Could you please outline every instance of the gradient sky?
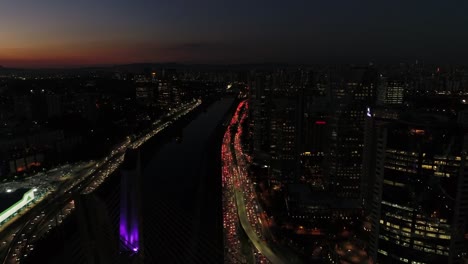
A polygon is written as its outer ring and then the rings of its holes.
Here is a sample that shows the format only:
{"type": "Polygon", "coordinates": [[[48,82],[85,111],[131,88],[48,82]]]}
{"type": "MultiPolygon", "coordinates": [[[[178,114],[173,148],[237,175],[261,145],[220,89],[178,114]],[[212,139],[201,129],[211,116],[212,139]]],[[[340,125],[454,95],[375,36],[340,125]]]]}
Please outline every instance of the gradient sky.
{"type": "Polygon", "coordinates": [[[332,0],[322,1],[306,0],[302,1],[250,0],[126,0],[2,0],[0,4],[0,65],[12,67],[53,67],[146,62],[219,63],[260,63],[267,62],[308,63],[382,61],[421,60],[445,63],[464,63],[468,61],[468,1],[456,0],[423,1],[397,0],[388,1],[332,0]]]}

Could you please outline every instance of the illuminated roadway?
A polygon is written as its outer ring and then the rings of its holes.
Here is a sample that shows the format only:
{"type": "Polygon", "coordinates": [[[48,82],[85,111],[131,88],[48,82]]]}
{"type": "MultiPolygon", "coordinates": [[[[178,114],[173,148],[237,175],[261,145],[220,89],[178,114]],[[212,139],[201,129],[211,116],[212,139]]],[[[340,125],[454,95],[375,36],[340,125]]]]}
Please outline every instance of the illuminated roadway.
{"type": "Polygon", "coordinates": [[[237,203],[238,214],[241,224],[245,232],[257,250],[271,262],[274,264],[279,263],[287,263],[283,259],[278,256],[260,236],[262,232],[259,229],[258,216],[254,213],[257,211],[253,208],[258,208],[253,187],[248,180],[245,161],[240,142],[240,138],[242,133],[242,124],[246,117],[248,104],[245,103],[242,115],[237,125],[237,130],[234,139],[234,143],[232,147],[235,157],[234,162],[235,166],[233,171],[238,184],[236,184],[235,189],[236,205],[237,203]],[[245,194],[250,204],[250,206],[246,206],[245,199],[245,194]],[[250,215],[246,212],[249,210],[250,215]],[[256,229],[253,228],[254,225],[256,229]]]}
{"type": "Polygon", "coordinates": [[[120,144],[113,149],[108,156],[97,162],[91,162],[75,171],[71,180],[61,184],[42,201],[38,203],[21,217],[13,222],[7,224],[13,226],[10,231],[2,233],[0,248],[2,263],[19,263],[22,259],[27,257],[30,252],[34,250],[34,244],[42,236],[46,234],[56,226],[61,224],[64,218],[68,216],[74,208],[74,203],[72,196],[76,194],[87,194],[92,192],[104,182],[106,178],[116,170],[123,161],[126,148],[138,148],[148,140],[180,118],[193,110],[201,104],[201,100],[194,101],[184,104],[173,110],[164,117],[164,121],[158,120],[153,123],[153,128],[148,132],[141,135],[135,135],[127,137],[125,141],[120,144]]]}
{"type": "Polygon", "coordinates": [[[277,263],[281,264],[282,263],[287,263],[274,253],[272,249],[268,246],[266,242],[260,239],[255,230],[253,229],[251,224],[248,219],[247,215],[246,208],[242,192],[238,188],[236,191],[236,202],[238,206],[238,213],[240,220],[241,224],[243,228],[250,240],[254,245],[257,250],[262,254],[271,262],[275,264],[277,263]]]}
{"type": "Polygon", "coordinates": [[[239,220],[235,196],[235,191],[233,187],[235,184],[235,180],[233,176],[233,158],[231,148],[231,139],[232,141],[231,129],[232,125],[237,123],[238,113],[242,104],[240,104],[232,119],[227,127],[226,132],[223,138],[222,151],[222,186],[223,216],[224,238],[224,244],[227,251],[225,255],[225,263],[247,263],[251,256],[244,256],[245,252],[242,252],[242,242],[239,238],[239,233],[242,232],[239,228],[239,220]]]}
{"type": "Polygon", "coordinates": [[[227,136],[223,143],[223,150],[226,150],[230,150],[230,155],[226,155],[223,151],[223,158],[224,166],[230,168],[225,171],[230,173],[230,186],[234,193],[237,212],[237,216],[243,229],[252,243],[260,254],[256,254],[257,262],[262,263],[270,262],[275,263],[302,263],[294,253],[287,249],[275,243],[276,241],[270,231],[267,220],[268,217],[261,207],[256,195],[254,183],[249,179],[247,169],[250,157],[244,153],[241,142],[242,133],[243,133],[242,125],[247,116],[249,103],[246,100],[240,103],[235,114],[232,119],[229,127],[226,132],[227,136]],[[236,133],[231,136],[231,130],[236,133]]]}
{"type": "MultiPolygon", "coordinates": [[[[270,262],[274,264],[286,263],[291,259],[280,255],[271,248],[263,238],[263,234],[264,228],[259,217],[258,204],[252,182],[248,179],[247,174],[245,157],[240,142],[242,131],[241,125],[245,119],[247,114],[248,105],[247,101],[242,101],[239,105],[227,129],[225,137],[223,141],[222,155],[223,159],[223,177],[224,199],[234,199],[234,201],[237,215],[228,214],[224,213],[225,230],[225,234],[231,234],[231,237],[227,237],[228,246],[232,246],[232,241],[238,242],[232,237],[233,231],[230,229],[226,231],[226,224],[238,220],[249,239],[259,253],[256,260],[260,263],[265,263],[270,262]],[[234,135],[230,135],[232,129],[236,129],[234,135]]],[[[230,251],[242,255],[238,248],[238,243],[233,244],[237,247],[230,251]]],[[[224,211],[231,211],[233,207],[225,208],[230,204],[225,201],[224,206],[224,211]]]]}

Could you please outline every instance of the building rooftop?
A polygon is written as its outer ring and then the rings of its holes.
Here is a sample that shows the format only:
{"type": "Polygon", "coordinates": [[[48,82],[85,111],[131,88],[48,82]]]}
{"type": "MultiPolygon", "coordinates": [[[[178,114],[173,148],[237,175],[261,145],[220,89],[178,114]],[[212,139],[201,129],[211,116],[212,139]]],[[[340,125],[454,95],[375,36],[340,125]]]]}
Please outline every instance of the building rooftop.
{"type": "Polygon", "coordinates": [[[336,197],[333,193],[327,192],[313,192],[309,186],[305,184],[288,184],[288,193],[290,198],[296,202],[304,206],[317,206],[317,205],[329,208],[340,209],[348,209],[359,208],[360,204],[358,199],[340,199],[336,197]]]}
{"type": "Polygon", "coordinates": [[[370,259],[366,251],[361,248],[354,243],[350,241],[348,241],[341,243],[337,244],[335,248],[335,252],[340,258],[342,263],[362,264],[373,263],[370,259]]]}
{"type": "Polygon", "coordinates": [[[21,188],[23,189],[18,189],[14,191],[10,192],[6,192],[0,193],[0,214],[17,202],[21,200],[26,192],[30,190],[29,189],[21,188]]]}

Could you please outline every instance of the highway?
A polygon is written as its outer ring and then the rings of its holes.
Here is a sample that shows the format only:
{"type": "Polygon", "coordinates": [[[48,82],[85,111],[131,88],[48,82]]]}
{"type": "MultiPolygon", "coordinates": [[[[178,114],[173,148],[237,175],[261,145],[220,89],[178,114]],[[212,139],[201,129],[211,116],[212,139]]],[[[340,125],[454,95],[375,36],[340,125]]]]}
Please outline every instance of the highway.
{"type": "Polygon", "coordinates": [[[184,104],[168,113],[163,119],[154,122],[153,127],[150,131],[136,135],[128,136],[123,142],[119,144],[110,151],[109,155],[98,161],[91,161],[87,163],[72,165],[66,176],[63,175],[64,171],[55,169],[51,170],[54,174],[60,175],[60,181],[51,187],[51,191],[43,201],[37,203],[21,216],[8,223],[9,227],[5,229],[10,232],[4,232],[1,237],[0,252],[2,263],[19,263],[22,259],[27,257],[30,252],[34,250],[34,243],[43,236],[50,232],[55,226],[60,225],[67,216],[70,215],[74,208],[73,196],[77,194],[87,194],[92,192],[102,184],[106,179],[110,175],[118,168],[123,161],[125,152],[127,148],[138,148],[148,140],[163,130],[171,125],[180,118],[192,111],[201,104],[201,100],[194,101],[184,104]]]}
{"type": "Polygon", "coordinates": [[[242,249],[243,245],[239,237],[240,232],[241,232],[239,224],[240,221],[237,212],[237,206],[235,196],[235,190],[233,187],[235,183],[233,175],[233,157],[231,151],[231,144],[232,136],[231,131],[232,125],[238,123],[238,113],[242,103],[238,107],[231,121],[227,127],[226,132],[223,138],[222,151],[222,186],[223,216],[224,238],[225,250],[226,248],[225,257],[225,263],[247,263],[252,256],[247,256],[243,254],[242,249]]]}
{"type": "MultiPolygon", "coordinates": [[[[14,217],[9,220],[1,226],[0,231],[2,234],[0,249],[1,253],[11,252],[11,250],[18,239],[17,234],[23,234],[23,231],[32,230],[38,222],[43,220],[45,214],[41,212],[46,205],[52,200],[54,196],[55,196],[61,193],[54,190],[61,190],[66,189],[68,185],[72,185],[76,180],[90,173],[90,169],[96,163],[92,162],[84,162],[86,163],[68,164],[48,171],[48,172],[33,176],[31,176],[36,178],[23,182],[7,183],[8,186],[15,186],[18,188],[36,188],[42,190],[38,194],[42,195],[31,204],[24,208],[14,217]],[[75,177],[71,177],[70,175],[75,175],[75,177]]],[[[13,252],[12,255],[16,256],[18,252],[13,252]]],[[[2,258],[3,260],[6,254],[2,254],[2,258]]],[[[16,248],[21,247],[19,244],[16,248]]]]}
{"type": "MultiPolygon", "coordinates": [[[[251,258],[240,251],[241,247],[238,235],[244,230],[256,250],[254,259],[258,263],[285,263],[268,245],[262,238],[262,229],[257,217],[256,212],[257,208],[254,191],[247,177],[246,164],[239,164],[238,162],[242,155],[240,143],[240,138],[242,133],[242,129],[240,125],[246,117],[248,104],[247,101],[242,101],[239,105],[227,129],[223,142],[222,150],[223,168],[223,202],[225,233],[225,242],[229,252],[245,263],[251,258]]],[[[236,263],[236,260],[226,259],[226,263],[236,263]]]]}
{"type": "MultiPolygon", "coordinates": [[[[264,239],[263,229],[259,219],[259,204],[256,198],[255,189],[253,184],[248,177],[247,165],[241,142],[241,137],[243,132],[242,127],[248,112],[248,104],[246,100],[243,106],[237,126],[236,133],[234,136],[234,141],[231,147],[234,157],[234,174],[237,181],[235,188],[236,202],[241,225],[247,235],[259,253],[264,256],[272,263],[285,263],[286,259],[282,259],[278,254],[273,251],[264,239]]],[[[261,256],[258,262],[263,263],[261,256]]]]}
{"type": "MultiPolygon", "coordinates": [[[[241,227],[246,234],[256,250],[255,258],[257,263],[301,263],[301,261],[294,255],[275,244],[275,240],[269,229],[266,219],[266,214],[262,209],[257,197],[254,184],[249,177],[247,169],[250,158],[244,153],[241,141],[243,131],[242,126],[248,114],[248,102],[245,100],[240,103],[235,113],[227,130],[223,143],[222,153],[223,163],[223,179],[224,201],[225,211],[231,212],[225,215],[224,221],[228,223],[239,221],[241,227]],[[236,215],[231,214],[234,207],[236,210],[236,215]],[[233,201],[225,201],[228,199],[233,199],[233,201]]],[[[239,232],[239,230],[234,230],[231,223],[229,229],[224,232],[231,235],[228,246],[232,246],[232,241],[236,241],[233,237],[234,231],[239,232]]],[[[243,256],[237,246],[231,251],[236,252],[244,258],[248,258],[248,256],[243,256]]]]}
{"type": "Polygon", "coordinates": [[[266,242],[261,239],[257,234],[257,230],[254,230],[248,218],[245,204],[243,194],[238,188],[236,191],[236,202],[238,206],[238,213],[242,227],[246,233],[250,240],[254,245],[257,250],[263,255],[272,263],[276,264],[277,263],[281,264],[282,263],[286,263],[286,261],[282,259],[275,253],[273,251],[266,242]]]}

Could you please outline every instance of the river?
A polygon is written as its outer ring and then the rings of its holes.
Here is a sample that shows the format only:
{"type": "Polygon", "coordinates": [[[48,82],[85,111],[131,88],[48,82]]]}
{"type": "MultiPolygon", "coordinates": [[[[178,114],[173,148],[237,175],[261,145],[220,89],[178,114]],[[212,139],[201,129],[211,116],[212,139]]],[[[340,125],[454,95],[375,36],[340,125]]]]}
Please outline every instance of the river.
{"type": "Polygon", "coordinates": [[[221,139],[223,132],[220,126],[233,103],[234,99],[230,98],[225,98],[215,102],[182,129],[182,140],[173,139],[159,147],[143,170],[142,205],[144,255],[147,263],[223,263],[222,216],[221,187],[219,161],[221,139]]]}

